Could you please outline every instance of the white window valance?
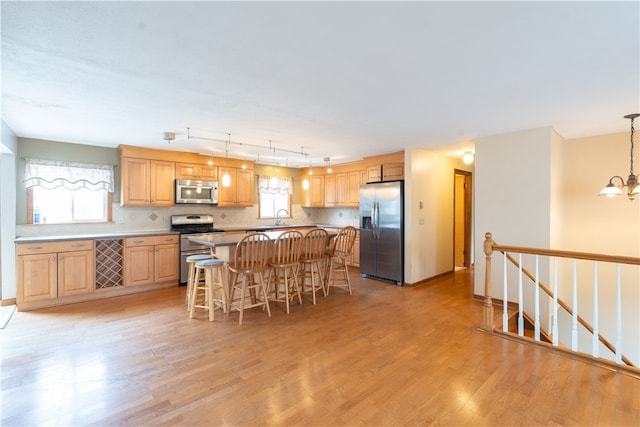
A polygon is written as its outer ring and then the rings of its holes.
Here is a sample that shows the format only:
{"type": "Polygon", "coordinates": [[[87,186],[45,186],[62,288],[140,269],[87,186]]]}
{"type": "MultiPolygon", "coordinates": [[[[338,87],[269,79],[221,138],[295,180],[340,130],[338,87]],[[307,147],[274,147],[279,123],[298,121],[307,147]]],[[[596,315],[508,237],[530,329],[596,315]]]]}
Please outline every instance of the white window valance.
{"type": "Polygon", "coordinates": [[[47,189],[51,189],[63,187],[69,190],[76,190],[82,188],[93,190],[105,190],[110,192],[114,192],[114,166],[110,165],[48,160],[30,158],[26,158],[24,181],[26,187],[40,186],[47,189]]]}
{"type": "Polygon", "coordinates": [[[284,195],[288,194],[292,194],[293,185],[293,181],[291,177],[280,177],[264,176],[260,175],[258,181],[258,190],[259,194],[280,194],[284,195]]]}

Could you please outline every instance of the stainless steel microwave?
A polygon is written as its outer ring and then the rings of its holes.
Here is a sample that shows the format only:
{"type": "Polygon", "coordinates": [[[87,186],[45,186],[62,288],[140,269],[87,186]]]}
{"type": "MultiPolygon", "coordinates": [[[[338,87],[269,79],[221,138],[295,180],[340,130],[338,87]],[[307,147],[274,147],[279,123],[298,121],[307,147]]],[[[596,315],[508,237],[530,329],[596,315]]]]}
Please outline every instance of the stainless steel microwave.
{"type": "Polygon", "coordinates": [[[175,204],[218,204],[218,181],[189,180],[180,179],[175,181],[175,204]]]}

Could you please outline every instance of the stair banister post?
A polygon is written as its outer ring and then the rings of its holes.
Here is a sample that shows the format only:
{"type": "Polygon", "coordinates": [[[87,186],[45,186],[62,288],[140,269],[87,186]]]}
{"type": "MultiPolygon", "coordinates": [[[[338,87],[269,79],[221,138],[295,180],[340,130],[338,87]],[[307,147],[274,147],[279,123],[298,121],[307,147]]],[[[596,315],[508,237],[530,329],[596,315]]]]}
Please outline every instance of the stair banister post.
{"type": "Polygon", "coordinates": [[[483,250],[485,254],[486,263],[485,278],[485,288],[484,292],[485,296],[484,303],[484,326],[488,329],[493,329],[493,308],[492,303],[491,266],[491,258],[493,251],[493,246],[495,243],[492,239],[492,233],[486,231],[485,236],[485,240],[483,243],[483,250]]]}

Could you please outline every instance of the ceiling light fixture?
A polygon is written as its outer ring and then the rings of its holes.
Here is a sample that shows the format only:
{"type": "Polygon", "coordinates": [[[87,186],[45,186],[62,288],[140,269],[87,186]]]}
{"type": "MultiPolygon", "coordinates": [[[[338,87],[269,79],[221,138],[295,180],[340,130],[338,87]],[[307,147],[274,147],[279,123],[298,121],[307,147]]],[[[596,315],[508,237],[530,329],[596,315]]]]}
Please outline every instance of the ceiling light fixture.
{"type": "Polygon", "coordinates": [[[327,173],[332,173],[332,170],[330,162],[330,157],[324,157],[324,159],[327,169],[326,168],[327,173]]]}
{"type": "Polygon", "coordinates": [[[190,128],[187,127],[187,135],[184,137],[176,138],[176,132],[164,132],[162,138],[169,143],[177,142],[185,140],[190,140],[194,139],[215,142],[224,143],[228,152],[229,145],[236,145],[258,149],[267,150],[275,154],[278,152],[299,155],[306,159],[310,157],[309,153],[305,151],[303,146],[299,151],[275,147],[269,139],[269,146],[242,142],[230,141],[230,139],[224,140],[213,138],[192,135],[190,132],[190,128]]]}
{"type": "Polygon", "coordinates": [[[469,164],[473,163],[474,159],[474,153],[471,151],[467,151],[463,154],[463,158],[462,159],[465,164],[469,164]]]}
{"type": "Polygon", "coordinates": [[[174,132],[164,132],[163,135],[162,139],[166,141],[168,142],[166,143],[171,143],[175,138],[176,136],[174,132]]]}
{"type": "Polygon", "coordinates": [[[611,177],[608,184],[601,190],[600,195],[605,195],[609,197],[617,196],[623,194],[623,188],[627,186],[627,195],[630,200],[634,200],[637,195],[640,195],[640,184],[638,181],[639,175],[634,175],[634,134],[635,132],[633,123],[635,118],[640,117],[640,113],[635,113],[624,116],[624,118],[631,120],[630,145],[630,171],[626,184],[622,176],[615,176],[611,177]],[[617,185],[612,182],[616,179],[621,182],[617,185]]]}

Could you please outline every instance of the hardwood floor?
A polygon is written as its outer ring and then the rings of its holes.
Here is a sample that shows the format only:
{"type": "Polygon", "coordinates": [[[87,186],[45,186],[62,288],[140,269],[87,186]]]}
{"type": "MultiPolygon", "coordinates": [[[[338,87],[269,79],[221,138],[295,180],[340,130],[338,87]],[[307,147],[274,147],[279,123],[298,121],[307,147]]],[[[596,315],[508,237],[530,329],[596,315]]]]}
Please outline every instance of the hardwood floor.
{"type": "Polygon", "coordinates": [[[273,305],[271,319],[261,310],[247,310],[242,327],[237,325],[237,312],[228,317],[217,310],[214,323],[201,310],[194,319],[188,319],[184,302],[185,287],[168,289],[29,312],[17,312],[0,335],[2,350],[2,425],[272,425],[337,426],[368,425],[640,425],[640,380],[539,348],[476,331],[482,319],[482,304],[471,301],[471,273],[464,270],[417,288],[402,288],[352,275],[353,297],[338,288],[313,306],[307,295],[302,306],[293,303],[287,316],[283,304],[273,305]]]}

